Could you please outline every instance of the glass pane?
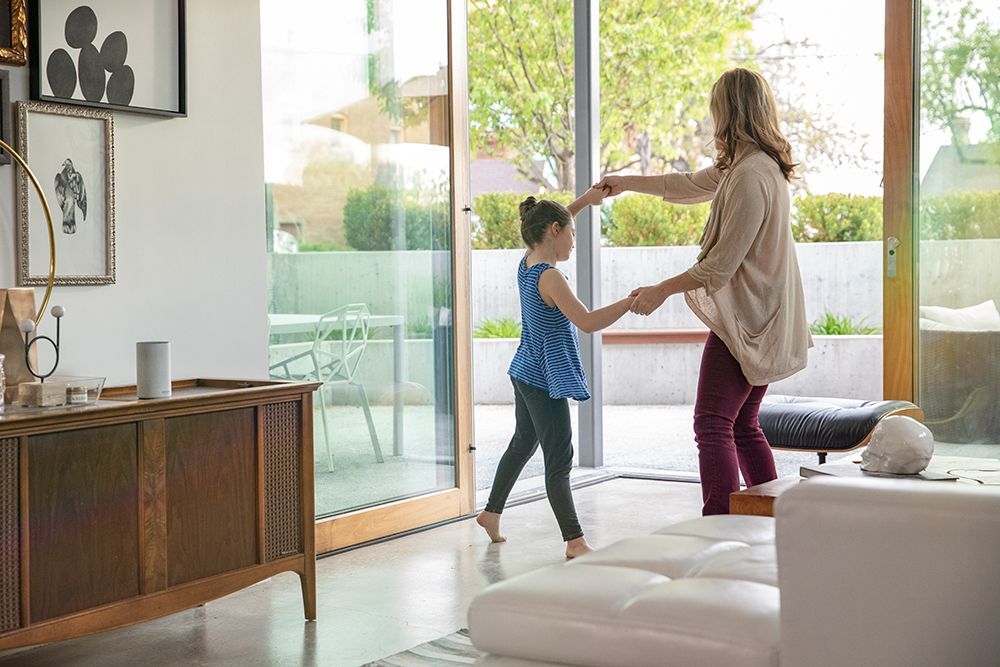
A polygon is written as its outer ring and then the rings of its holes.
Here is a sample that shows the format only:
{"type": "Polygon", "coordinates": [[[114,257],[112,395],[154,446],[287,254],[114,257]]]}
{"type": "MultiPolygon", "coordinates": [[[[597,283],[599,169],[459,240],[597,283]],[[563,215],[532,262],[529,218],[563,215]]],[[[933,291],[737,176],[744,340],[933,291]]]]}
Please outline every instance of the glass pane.
{"type": "MultiPolygon", "coordinates": [[[[769,394],[874,399],[882,398],[881,179],[884,3],[848,0],[816,21],[816,5],[795,0],[712,0],[706,3],[674,3],[667,17],[655,11],[660,3],[644,0],[607,0],[601,3],[601,82],[602,166],[606,173],[650,175],[701,169],[714,161],[713,126],[708,109],[711,85],[724,70],[741,65],[761,72],[774,89],[783,131],[790,141],[801,178],[791,184],[792,219],[809,320],[814,323],[815,343],[807,369],[769,388],[769,394]]],[[[674,297],[649,317],[625,316],[611,331],[633,330],[628,344],[615,344],[614,333],[604,336],[605,465],[667,469],[693,473],[698,471],[692,419],[702,347],[690,333],[706,330],[680,297],[674,297]]],[[[652,284],[688,269],[695,261],[709,205],[675,206],[646,195],[629,194],[604,206],[603,302],[616,301],[636,286],[652,284]]],[[[795,473],[803,462],[816,463],[816,455],[775,451],[779,474],[795,473]]]]}
{"type": "MultiPolygon", "coordinates": [[[[472,219],[472,318],[474,329],[474,348],[477,498],[484,503],[499,460],[512,436],[515,422],[513,389],[506,373],[518,343],[521,315],[517,289],[517,265],[525,251],[519,231],[518,204],[529,195],[554,199],[565,204],[572,200],[575,185],[573,103],[574,89],[573,0],[539,0],[535,2],[494,2],[490,0],[469,0],[469,57],[472,219]]],[[[513,495],[543,485],[540,452],[527,464],[513,495]]],[[[568,261],[559,265],[575,288],[575,253],[568,261]]],[[[571,401],[574,446],[578,443],[576,404],[571,401]]]]}
{"type": "Polygon", "coordinates": [[[924,0],[920,37],[919,206],[919,400],[936,440],[936,453],[996,457],[1000,438],[1000,320],[1000,265],[996,262],[1000,252],[1000,8],[994,0],[924,0]]]}
{"type": "Polygon", "coordinates": [[[312,378],[325,383],[315,396],[316,510],[322,516],[456,486],[452,338],[450,110],[446,0],[265,0],[261,2],[266,193],[268,198],[266,236],[269,250],[271,339],[269,361],[273,377],[312,378]]]}

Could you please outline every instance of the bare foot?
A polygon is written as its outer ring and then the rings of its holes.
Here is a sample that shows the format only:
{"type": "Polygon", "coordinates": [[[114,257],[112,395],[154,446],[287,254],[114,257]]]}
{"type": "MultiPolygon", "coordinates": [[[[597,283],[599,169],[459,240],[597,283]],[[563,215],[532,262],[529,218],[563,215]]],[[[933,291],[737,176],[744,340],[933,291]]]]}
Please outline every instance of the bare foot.
{"type": "Polygon", "coordinates": [[[569,541],[566,544],[566,559],[572,559],[581,556],[594,550],[593,549],[586,540],[585,536],[569,541]]]}
{"type": "Polygon", "coordinates": [[[507,538],[500,533],[500,522],[501,514],[490,512],[483,510],[477,517],[476,522],[486,531],[492,542],[496,543],[505,542],[507,538]]]}

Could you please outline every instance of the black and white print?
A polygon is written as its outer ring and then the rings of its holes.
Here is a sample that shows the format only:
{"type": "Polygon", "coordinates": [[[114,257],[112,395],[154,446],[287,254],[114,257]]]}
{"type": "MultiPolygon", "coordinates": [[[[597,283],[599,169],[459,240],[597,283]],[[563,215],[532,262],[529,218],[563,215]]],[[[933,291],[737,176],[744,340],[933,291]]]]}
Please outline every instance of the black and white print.
{"type": "MultiPolygon", "coordinates": [[[[19,102],[17,106],[18,150],[27,156],[29,166],[41,185],[51,213],[56,250],[56,285],[113,284],[115,275],[114,212],[114,124],[111,111],[37,102],[19,102]]],[[[17,182],[19,223],[17,248],[20,285],[44,284],[47,280],[49,256],[48,227],[44,209],[27,176],[20,169],[17,182]]]]}
{"type": "Polygon", "coordinates": [[[32,99],[169,115],[184,115],[183,0],[37,0],[33,5],[31,26],[38,55],[32,64],[32,99]]]}

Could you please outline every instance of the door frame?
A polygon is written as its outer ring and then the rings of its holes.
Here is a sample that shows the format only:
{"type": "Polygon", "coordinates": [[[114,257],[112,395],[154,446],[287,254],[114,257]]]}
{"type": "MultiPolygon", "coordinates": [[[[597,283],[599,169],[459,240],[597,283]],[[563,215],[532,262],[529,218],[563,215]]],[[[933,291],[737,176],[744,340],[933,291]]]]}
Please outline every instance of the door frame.
{"type": "Polygon", "coordinates": [[[453,328],[455,460],[456,477],[454,488],[434,491],[417,497],[390,502],[373,507],[316,520],[315,525],[316,552],[320,554],[352,546],[470,514],[475,508],[475,473],[473,451],[472,339],[470,283],[471,265],[471,205],[469,175],[470,162],[468,119],[467,10],[465,0],[447,0],[449,55],[449,121],[451,164],[453,310],[451,314],[453,328]]]}
{"type": "Polygon", "coordinates": [[[917,162],[919,136],[916,131],[918,120],[919,63],[916,58],[919,36],[920,0],[886,0],[885,9],[884,162],[883,220],[884,224],[883,253],[883,351],[884,399],[918,401],[917,315],[918,291],[917,272],[918,262],[915,210],[919,185],[917,162]],[[889,245],[893,237],[900,242],[895,249],[896,277],[888,277],[889,245]]]}

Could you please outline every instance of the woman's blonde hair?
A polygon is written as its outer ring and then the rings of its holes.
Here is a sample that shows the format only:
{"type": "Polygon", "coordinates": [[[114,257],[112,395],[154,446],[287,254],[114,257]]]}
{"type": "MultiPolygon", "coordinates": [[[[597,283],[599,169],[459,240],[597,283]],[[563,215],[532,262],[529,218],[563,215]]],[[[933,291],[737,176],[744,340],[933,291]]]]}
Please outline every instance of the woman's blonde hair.
{"type": "Polygon", "coordinates": [[[779,129],[777,109],[773,93],[768,83],[759,73],[743,68],[735,68],[724,73],[714,84],[711,91],[710,110],[715,124],[714,141],[717,152],[716,167],[723,171],[731,167],[739,144],[753,144],[776,161],[787,181],[794,178],[794,168],[798,165],[791,160],[791,145],[779,129]]]}

